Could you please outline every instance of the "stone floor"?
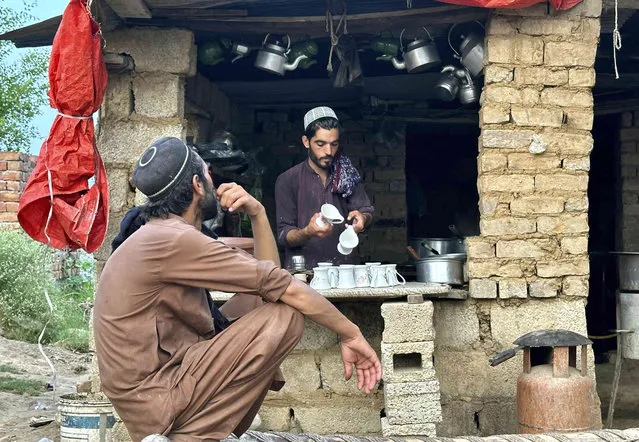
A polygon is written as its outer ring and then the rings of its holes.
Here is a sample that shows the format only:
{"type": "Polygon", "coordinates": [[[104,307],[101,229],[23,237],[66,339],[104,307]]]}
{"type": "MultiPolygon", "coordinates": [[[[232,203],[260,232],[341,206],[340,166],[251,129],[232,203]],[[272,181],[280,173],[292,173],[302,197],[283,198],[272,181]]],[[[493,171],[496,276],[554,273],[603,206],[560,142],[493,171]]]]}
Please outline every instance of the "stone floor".
{"type": "MultiPolygon", "coordinates": [[[[614,412],[613,428],[620,429],[639,428],[639,360],[633,360],[623,359],[621,375],[614,412]]],[[[602,419],[605,426],[609,405],[615,366],[615,353],[612,352],[609,363],[597,364],[596,367],[597,389],[602,403],[602,419]]]]}

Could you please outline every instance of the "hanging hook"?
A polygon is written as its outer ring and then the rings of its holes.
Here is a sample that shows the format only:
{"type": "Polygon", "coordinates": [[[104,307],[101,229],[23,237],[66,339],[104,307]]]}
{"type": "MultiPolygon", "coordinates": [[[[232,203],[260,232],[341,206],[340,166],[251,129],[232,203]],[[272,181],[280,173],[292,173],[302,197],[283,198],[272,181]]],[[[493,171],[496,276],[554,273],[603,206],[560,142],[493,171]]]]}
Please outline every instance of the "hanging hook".
{"type": "Polygon", "coordinates": [[[460,54],[456,51],[451,42],[451,41],[450,37],[453,30],[457,25],[459,23],[454,23],[449,30],[447,38],[448,42],[449,45],[452,51],[454,52],[455,58],[460,59],[462,59],[461,58],[460,54]]]}

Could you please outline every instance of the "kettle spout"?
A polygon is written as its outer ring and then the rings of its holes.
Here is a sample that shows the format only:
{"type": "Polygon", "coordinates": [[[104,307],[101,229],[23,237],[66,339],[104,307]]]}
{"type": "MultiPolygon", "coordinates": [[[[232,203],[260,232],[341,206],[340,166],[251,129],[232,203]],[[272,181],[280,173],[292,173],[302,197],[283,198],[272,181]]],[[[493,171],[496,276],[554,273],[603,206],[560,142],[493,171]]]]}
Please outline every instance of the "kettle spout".
{"type": "Polygon", "coordinates": [[[287,63],[283,65],[284,69],[287,71],[292,71],[296,69],[301,61],[308,58],[306,55],[301,55],[292,63],[287,63]]]}
{"type": "Polygon", "coordinates": [[[393,57],[392,60],[391,60],[394,67],[399,70],[403,70],[406,69],[406,65],[404,61],[402,61],[400,62],[397,58],[393,57]]]}

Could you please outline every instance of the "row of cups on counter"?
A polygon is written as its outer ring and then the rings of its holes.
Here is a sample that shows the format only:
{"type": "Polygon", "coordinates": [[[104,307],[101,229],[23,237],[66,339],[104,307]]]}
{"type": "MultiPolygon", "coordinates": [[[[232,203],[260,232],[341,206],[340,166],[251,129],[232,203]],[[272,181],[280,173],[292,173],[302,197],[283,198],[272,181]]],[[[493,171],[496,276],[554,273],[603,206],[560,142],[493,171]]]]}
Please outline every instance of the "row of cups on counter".
{"type": "Polygon", "coordinates": [[[378,262],[373,262],[360,265],[343,265],[335,266],[329,262],[320,262],[313,270],[314,274],[310,284],[311,287],[317,290],[322,290],[334,288],[342,289],[372,287],[376,288],[387,287],[398,285],[403,285],[406,283],[405,279],[396,269],[396,264],[382,264],[378,262]]]}

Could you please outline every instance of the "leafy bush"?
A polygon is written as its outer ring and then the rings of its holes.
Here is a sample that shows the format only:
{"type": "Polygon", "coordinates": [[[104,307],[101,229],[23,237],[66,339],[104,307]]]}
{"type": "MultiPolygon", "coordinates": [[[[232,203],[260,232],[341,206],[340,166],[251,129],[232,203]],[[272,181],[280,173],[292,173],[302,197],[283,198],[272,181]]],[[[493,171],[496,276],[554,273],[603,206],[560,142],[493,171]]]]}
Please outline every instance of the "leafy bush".
{"type": "Polygon", "coordinates": [[[54,343],[73,350],[88,351],[89,340],[87,311],[93,296],[93,258],[85,253],[69,265],[78,266],[77,275],[59,282],[54,281],[51,266],[53,259],[53,253],[51,249],[33,240],[21,231],[0,231],[0,327],[7,338],[36,342],[45,324],[50,321],[42,341],[49,343],[54,343]],[[45,296],[45,288],[49,293],[54,309],[53,316],[49,310],[45,296]]]}

